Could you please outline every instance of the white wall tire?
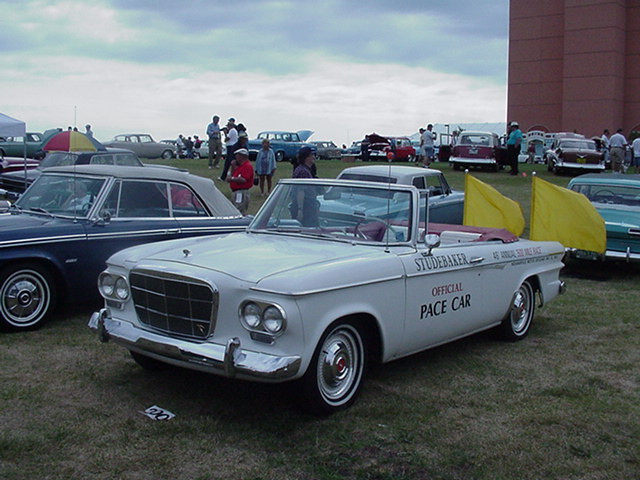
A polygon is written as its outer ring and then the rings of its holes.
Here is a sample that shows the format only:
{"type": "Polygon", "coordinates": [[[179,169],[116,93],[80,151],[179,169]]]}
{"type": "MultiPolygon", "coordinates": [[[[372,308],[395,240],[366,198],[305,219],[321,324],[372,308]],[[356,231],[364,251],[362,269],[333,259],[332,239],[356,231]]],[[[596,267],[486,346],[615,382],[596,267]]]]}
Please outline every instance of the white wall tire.
{"type": "Polygon", "coordinates": [[[55,305],[56,294],[55,287],[52,277],[45,269],[31,263],[26,263],[8,267],[0,275],[0,326],[5,330],[12,331],[29,330],[39,328],[42,323],[53,309],[55,305]]]}
{"type": "Polygon", "coordinates": [[[311,362],[302,380],[303,408],[311,413],[324,415],[333,413],[348,407],[354,402],[360,392],[366,367],[366,344],[362,331],[357,325],[350,322],[344,322],[331,327],[323,336],[317,347],[311,362]]]}
{"type": "Polygon", "coordinates": [[[508,341],[517,341],[523,339],[528,334],[535,312],[535,291],[529,280],[525,280],[519,288],[514,294],[512,298],[509,311],[500,326],[501,332],[504,339],[508,341]]]}

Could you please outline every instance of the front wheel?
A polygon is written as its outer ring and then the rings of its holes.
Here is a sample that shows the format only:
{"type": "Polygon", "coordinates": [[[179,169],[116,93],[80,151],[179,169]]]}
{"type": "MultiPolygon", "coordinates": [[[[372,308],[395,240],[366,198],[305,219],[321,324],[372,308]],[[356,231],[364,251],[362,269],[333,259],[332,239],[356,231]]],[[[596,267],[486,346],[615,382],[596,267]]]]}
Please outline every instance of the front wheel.
{"type": "Polygon", "coordinates": [[[275,155],[276,162],[280,162],[284,161],[284,158],[285,156],[283,151],[277,151],[275,155]]]}
{"type": "Polygon", "coordinates": [[[517,341],[522,339],[528,334],[535,311],[535,292],[529,280],[525,280],[513,296],[508,314],[503,320],[500,326],[500,330],[503,338],[508,341],[517,341]]]}
{"type": "Polygon", "coordinates": [[[326,415],[348,407],[354,402],[360,391],[366,366],[366,346],[362,332],[356,325],[350,322],[344,322],[333,326],[323,336],[317,347],[311,363],[302,379],[303,408],[315,414],[326,415]]]}
{"type": "Polygon", "coordinates": [[[28,263],[7,267],[0,275],[0,327],[5,330],[12,331],[29,330],[38,328],[54,308],[56,297],[55,285],[51,274],[45,269],[37,265],[28,263]]]}

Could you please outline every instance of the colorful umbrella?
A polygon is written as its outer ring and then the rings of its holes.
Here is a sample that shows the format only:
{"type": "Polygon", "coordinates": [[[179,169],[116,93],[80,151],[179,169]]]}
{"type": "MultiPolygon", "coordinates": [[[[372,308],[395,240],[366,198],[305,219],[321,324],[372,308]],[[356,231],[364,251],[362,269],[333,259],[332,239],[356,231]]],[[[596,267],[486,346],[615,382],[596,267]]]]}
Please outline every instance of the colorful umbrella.
{"type": "Polygon", "coordinates": [[[105,150],[105,147],[99,142],[93,138],[86,135],[80,132],[66,130],[55,135],[44,145],[43,150],[46,151],[90,151],[105,150]]]}

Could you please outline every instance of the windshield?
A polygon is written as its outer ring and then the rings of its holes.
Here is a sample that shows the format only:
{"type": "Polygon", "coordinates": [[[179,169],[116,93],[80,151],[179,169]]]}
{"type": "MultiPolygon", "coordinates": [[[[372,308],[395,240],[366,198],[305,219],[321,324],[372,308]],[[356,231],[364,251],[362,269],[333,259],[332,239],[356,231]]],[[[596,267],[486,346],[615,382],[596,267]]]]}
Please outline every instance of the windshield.
{"type": "Polygon", "coordinates": [[[559,148],[570,149],[579,149],[596,150],[595,142],[588,140],[571,140],[569,141],[562,141],[559,146],[559,148]]]}
{"type": "Polygon", "coordinates": [[[70,152],[50,152],[41,162],[39,168],[41,169],[58,166],[65,166],[74,165],[76,162],[77,156],[78,155],[70,152]]]}
{"type": "Polygon", "coordinates": [[[575,184],[570,188],[574,191],[584,194],[591,202],[603,204],[610,206],[615,206],[636,207],[640,207],[640,188],[631,186],[619,185],[595,185],[575,184]]]}
{"type": "Polygon", "coordinates": [[[400,191],[382,187],[378,188],[337,184],[331,185],[308,181],[310,182],[282,183],[278,185],[249,227],[250,231],[264,231],[272,233],[299,234],[341,240],[371,242],[380,244],[406,242],[412,238],[412,196],[409,190],[400,191]]]}
{"type": "Polygon", "coordinates": [[[20,209],[55,215],[86,216],[90,210],[97,196],[106,180],[86,177],[63,175],[41,175],[23,195],[16,201],[16,206],[20,209]]]}
{"type": "Polygon", "coordinates": [[[492,146],[493,142],[491,136],[487,135],[474,135],[468,134],[470,135],[461,135],[458,144],[462,145],[479,146],[492,146]]]}

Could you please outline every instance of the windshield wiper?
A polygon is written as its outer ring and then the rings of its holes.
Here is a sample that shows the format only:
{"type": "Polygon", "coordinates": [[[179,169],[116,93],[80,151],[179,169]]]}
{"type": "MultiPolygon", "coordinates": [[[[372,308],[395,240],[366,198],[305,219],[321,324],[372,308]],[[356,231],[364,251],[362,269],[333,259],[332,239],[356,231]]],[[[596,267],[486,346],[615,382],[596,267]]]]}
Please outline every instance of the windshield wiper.
{"type": "Polygon", "coordinates": [[[269,227],[264,230],[271,232],[293,233],[300,233],[302,232],[302,228],[298,226],[282,226],[278,227],[269,227]]]}
{"type": "Polygon", "coordinates": [[[45,209],[41,207],[31,207],[30,206],[29,211],[31,211],[39,213],[43,213],[52,217],[54,217],[54,215],[45,209]]]}

